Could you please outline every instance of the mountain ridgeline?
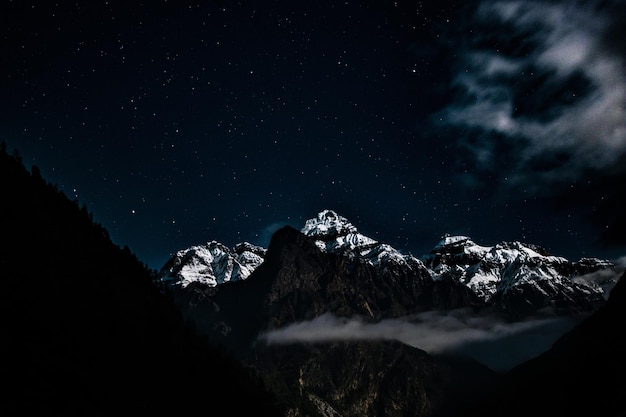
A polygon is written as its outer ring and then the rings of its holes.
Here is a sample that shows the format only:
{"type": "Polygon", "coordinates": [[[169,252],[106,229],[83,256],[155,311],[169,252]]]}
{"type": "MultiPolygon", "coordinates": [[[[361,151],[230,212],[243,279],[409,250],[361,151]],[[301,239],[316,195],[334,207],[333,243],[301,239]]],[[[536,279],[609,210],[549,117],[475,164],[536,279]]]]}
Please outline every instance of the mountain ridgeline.
{"type": "Polygon", "coordinates": [[[170,297],[162,292],[155,280],[155,272],[148,269],[127,247],[121,248],[112,243],[105,229],[93,221],[89,212],[43,179],[37,167],[27,170],[16,152],[9,156],[3,143],[0,153],[0,179],[2,186],[0,205],[0,274],[3,289],[0,294],[3,387],[0,397],[0,414],[8,416],[71,415],[87,416],[166,413],[177,415],[249,415],[282,415],[275,403],[275,398],[252,371],[223,351],[207,343],[182,316],[170,297]]]}
{"type": "Polygon", "coordinates": [[[626,338],[624,334],[626,327],[626,280],[623,275],[611,291],[608,301],[586,320],[565,334],[545,353],[516,367],[501,378],[497,386],[485,396],[476,397],[469,407],[456,409],[454,415],[493,417],[504,415],[515,417],[529,416],[580,415],[604,417],[626,415],[626,338]]]}
{"type": "Polygon", "coordinates": [[[286,225],[275,233],[266,249],[243,241],[231,249],[216,241],[177,251],[159,272],[148,269],[128,248],[115,245],[104,228],[93,221],[91,214],[43,179],[37,167],[27,170],[16,152],[9,156],[3,143],[0,153],[0,178],[4,192],[0,205],[0,262],[4,388],[0,397],[1,415],[95,415],[148,414],[308,417],[426,417],[582,414],[607,417],[626,413],[625,354],[626,294],[620,268],[608,261],[592,258],[570,261],[533,245],[510,241],[483,247],[465,236],[444,236],[429,253],[418,258],[363,235],[348,220],[331,210],[323,210],[297,230],[286,225]],[[512,334],[515,346],[535,343],[537,334],[528,331],[535,327],[543,338],[549,326],[566,321],[572,324],[560,329],[556,341],[501,371],[465,352],[488,352],[487,357],[505,352],[500,343],[512,334]]]}
{"type": "MultiPolygon", "coordinates": [[[[491,247],[481,246],[464,236],[445,236],[430,252],[419,259],[360,234],[355,226],[332,210],[325,210],[306,222],[300,231],[286,225],[274,234],[267,249],[244,243],[231,250],[214,241],[177,252],[160,272],[161,280],[169,286],[184,315],[195,322],[200,332],[258,370],[292,415],[305,408],[315,415],[352,416],[445,416],[494,411],[479,399],[508,379],[508,372],[497,372],[465,355],[425,351],[426,345],[402,343],[399,335],[418,320],[423,332],[439,314],[448,322],[462,312],[462,319],[472,336],[484,331],[488,320],[499,323],[490,337],[499,342],[508,330],[564,320],[579,324],[604,306],[620,271],[609,261],[591,258],[574,261],[551,255],[538,246],[507,241],[491,247]],[[369,328],[378,331],[393,324],[393,333],[366,334],[369,328]],[[288,343],[270,343],[275,334],[291,337],[288,343]],[[330,321],[334,328],[324,327],[330,321]]],[[[534,343],[532,334],[521,332],[516,344],[534,343]]],[[[452,339],[459,328],[438,334],[442,339],[452,339]]],[[[541,415],[538,403],[532,413],[541,415]]],[[[507,384],[523,384],[517,380],[507,384]]]]}
{"type": "MultiPolygon", "coordinates": [[[[214,241],[204,246],[195,246],[175,254],[160,271],[160,279],[172,289],[188,313],[198,314],[202,309],[215,313],[214,319],[204,318],[195,321],[201,326],[207,324],[231,329],[237,333],[242,325],[230,325],[227,320],[236,320],[237,311],[225,311],[231,303],[227,298],[244,298],[260,308],[257,312],[265,315],[254,329],[249,321],[250,340],[261,331],[282,327],[291,323],[312,319],[328,312],[343,317],[360,316],[372,322],[428,311],[468,308],[477,312],[488,310],[496,312],[512,322],[543,314],[558,315],[588,314],[604,304],[608,293],[617,280],[617,267],[609,261],[591,258],[572,261],[548,254],[543,248],[518,242],[504,242],[491,247],[481,246],[464,236],[446,236],[427,254],[420,258],[401,253],[392,247],[364,236],[346,219],[331,210],[324,210],[315,218],[308,220],[300,232],[287,225],[275,233],[267,250],[247,243],[238,244],[233,251],[214,241]]],[[[237,341],[231,348],[242,345],[237,341]]]]}

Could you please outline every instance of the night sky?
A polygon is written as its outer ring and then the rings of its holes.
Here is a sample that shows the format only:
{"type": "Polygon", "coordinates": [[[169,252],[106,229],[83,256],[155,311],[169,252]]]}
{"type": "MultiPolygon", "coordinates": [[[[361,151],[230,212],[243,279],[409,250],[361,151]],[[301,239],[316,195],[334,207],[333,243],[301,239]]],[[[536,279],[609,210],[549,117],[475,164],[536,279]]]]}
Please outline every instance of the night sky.
{"type": "Polygon", "coordinates": [[[626,255],[626,223],[620,201],[626,194],[626,1],[444,1],[430,2],[379,0],[298,2],[293,0],[253,1],[61,1],[7,0],[0,11],[0,140],[18,151],[27,167],[37,165],[45,178],[89,210],[117,244],[126,245],[145,263],[158,270],[174,251],[215,239],[229,246],[244,241],[266,246],[272,233],[283,224],[299,228],[322,209],[333,209],[356,225],[362,233],[418,256],[427,253],[444,234],[465,234],[484,246],[515,240],[545,246],[551,253],[575,260],[588,256],[614,260],[626,255]]]}

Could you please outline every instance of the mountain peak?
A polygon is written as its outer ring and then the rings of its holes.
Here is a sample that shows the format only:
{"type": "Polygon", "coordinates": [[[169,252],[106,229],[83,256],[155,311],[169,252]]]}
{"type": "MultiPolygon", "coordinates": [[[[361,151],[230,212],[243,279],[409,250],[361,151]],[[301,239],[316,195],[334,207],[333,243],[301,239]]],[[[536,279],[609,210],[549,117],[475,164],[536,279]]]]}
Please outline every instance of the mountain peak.
{"type": "Polygon", "coordinates": [[[437,250],[445,247],[449,247],[453,246],[457,247],[470,246],[474,245],[474,243],[469,237],[461,235],[453,235],[445,234],[438,243],[432,250],[437,250]]]}
{"type": "Polygon", "coordinates": [[[354,234],[358,233],[357,228],[344,217],[332,210],[326,209],[319,212],[315,218],[309,219],[306,221],[304,226],[301,230],[302,233],[313,238],[322,240],[333,239],[339,236],[344,236],[348,234],[354,234]]]}
{"type": "MultiPolygon", "coordinates": [[[[584,259],[577,263],[571,262],[564,258],[551,255],[541,247],[515,241],[486,246],[475,243],[469,236],[445,234],[427,255],[417,258],[410,254],[404,254],[391,246],[361,234],[350,221],[333,210],[325,209],[307,221],[300,230],[285,226],[274,234],[271,241],[288,242],[300,239],[311,240],[320,251],[340,255],[352,260],[359,260],[377,268],[381,275],[428,277],[434,281],[454,281],[467,287],[486,305],[496,305],[512,313],[529,314],[547,306],[565,306],[574,310],[586,310],[604,302],[604,296],[614,283],[612,278],[595,277],[601,271],[606,271],[600,275],[608,277],[615,266],[607,261],[584,259]]],[[[266,258],[266,249],[246,242],[236,245],[232,250],[213,240],[204,246],[195,246],[177,253],[161,271],[162,281],[184,287],[193,282],[214,286],[227,282],[247,279],[266,258]]]]}
{"type": "Polygon", "coordinates": [[[213,240],[204,245],[194,246],[177,252],[164,266],[161,271],[162,279],[166,282],[176,283],[184,288],[194,281],[210,286],[214,286],[226,282],[246,279],[264,260],[266,249],[246,242],[239,243],[232,250],[222,243],[213,240]]]}

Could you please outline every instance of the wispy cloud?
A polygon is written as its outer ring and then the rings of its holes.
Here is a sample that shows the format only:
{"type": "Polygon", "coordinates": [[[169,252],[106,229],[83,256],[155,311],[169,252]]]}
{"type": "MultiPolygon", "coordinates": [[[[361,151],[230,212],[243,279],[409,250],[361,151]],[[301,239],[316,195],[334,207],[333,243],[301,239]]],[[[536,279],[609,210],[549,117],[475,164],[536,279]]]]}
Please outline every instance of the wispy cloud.
{"type": "Polygon", "coordinates": [[[478,170],[504,172],[509,184],[536,184],[538,180],[550,183],[570,182],[581,178],[590,170],[611,169],[626,152],[626,63],[620,49],[612,48],[607,40],[610,32],[615,26],[608,2],[590,1],[524,1],[484,2],[477,8],[468,44],[463,45],[459,54],[453,82],[459,93],[454,101],[437,116],[440,123],[473,129],[474,134],[464,145],[473,156],[473,162],[478,170]]]}
{"type": "Polygon", "coordinates": [[[472,357],[497,370],[507,369],[548,349],[557,337],[575,324],[571,319],[548,317],[538,318],[521,322],[511,323],[492,315],[479,316],[469,311],[461,309],[445,312],[426,312],[410,317],[383,320],[376,323],[369,323],[357,318],[340,318],[327,313],[310,321],[296,323],[262,334],[258,339],[270,344],[304,343],[346,340],[397,340],[433,354],[462,354],[472,357]]]}
{"type": "Polygon", "coordinates": [[[607,300],[612,290],[612,289],[622,276],[626,268],[626,256],[613,260],[615,267],[611,268],[603,269],[573,278],[573,281],[581,283],[585,285],[596,285],[602,288],[604,292],[604,296],[607,300]]]}

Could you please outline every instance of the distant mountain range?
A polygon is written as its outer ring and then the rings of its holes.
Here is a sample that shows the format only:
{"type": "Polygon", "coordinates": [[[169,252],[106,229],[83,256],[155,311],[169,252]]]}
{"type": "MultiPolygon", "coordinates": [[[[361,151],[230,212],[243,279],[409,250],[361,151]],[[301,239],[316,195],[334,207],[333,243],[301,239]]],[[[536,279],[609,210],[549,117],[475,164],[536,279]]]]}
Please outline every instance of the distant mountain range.
{"type": "MultiPolygon", "coordinates": [[[[593,311],[604,303],[606,297],[617,280],[616,266],[611,261],[585,257],[575,262],[551,254],[539,246],[517,242],[504,242],[491,246],[478,245],[467,236],[444,236],[430,252],[418,258],[410,254],[404,254],[389,245],[363,235],[348,220],[332,210],[323,210],[314,218],[307,220],[300,232],[311,239],[321,252],[334,254],[371,265],[380,276],[385,276],[392,280],[401,276],[421,281],[430,281],[432,286],[461,284],[472,293],[465,295],[472,306],[478,304],[498,308],[513,318],[520,318],[548,309],[557,314],[593,311]]],[[[213,287],[224,283],[248,279],[265,259],[267,249],[245,242],[238,244],[232,250],[218,242],[212,241],[203,246],[194,246],[177,252],[160,270],[160,279],[168,285],[185,288],[191,285],[213,287]]]]}
{"type": "MultiPolygon", "coordinates": [[[[0,414],[10,416],[147,414],[344,417],[360,416],[411,417],[592,415],[596,417],[626,416],[626,337],[626,282],[615,264],[590,257],[573,262],[551,255],[536,246],[514,242],[481,247],[467,237],[446,236],[427,254],[417,259],[360,234],[355,226],[332,210],[324,210],[298,230],[287,226],[276,231],[266,249],[243,242],[231,249],[216,242],[179,251],[157,275],[138,260],[129,248],[115,246],[102,226],[94,222],[90,213],[43,179],[37,167],[26,171],[17,152],[8,155],[4,142],[0,150],[0,182],[4,188],[0,206],[0,306],[3,389],[0,395],[0,414]],[[491,332],[486,342],[493,344],[514,330],[563,318],[576,320],[550,347],[509,370],[496,372],[462,352],[486,346],[476,337],[491,332]],[[450,344],[460,334],[467,343],[462,349],[442,351],[425,344],[427,340],[450,344]],[[417,337],[417,343],[406,341],[406,336],[417,337]]],[[[530,333],[520,331],[515,345],[532,343],[530,333]]]]}
{"type": "Polygon", "coordinates": [[[579,322],[603,306],[609,293],[618,280],[618,269],[611,261],[589,258],[573,261],[548,254],[543,248],[518,242],[506,242],[491,246],[482,246],[463,236],[445,236],[429,253],[418,258],[361,234],[354,225],[333,210],[322,210],[299,230],[286,226],[274,234],[267,249],[244,243],[231,250],[216,242],[179,251],[164,266],[158,276],[167,285],[184,315],[195,322],[200,332],[257,370],[293,413],[304,408],[314,410],[317,415],[356,416],[444,415],[449,409],[451,397],[456,405],[472,402],[475,394],[488,390],[499,380],[500,374],[466,357],[426,353],[419,344],[410,347],[392,332],[379,337],[363,336],[363,329],[379,329],[396,319],[424,321],[423,314],[463,311],[465,321],[479,320],[487,314],[499,317],[502,329],[541,318],[567,317],[579,322]],[[263,335],[301,333],[290,343],[267,343],[263,335]],[[321,338],[322,326],[330,323],[337,327],[333,336],[321,338]]]}

